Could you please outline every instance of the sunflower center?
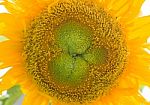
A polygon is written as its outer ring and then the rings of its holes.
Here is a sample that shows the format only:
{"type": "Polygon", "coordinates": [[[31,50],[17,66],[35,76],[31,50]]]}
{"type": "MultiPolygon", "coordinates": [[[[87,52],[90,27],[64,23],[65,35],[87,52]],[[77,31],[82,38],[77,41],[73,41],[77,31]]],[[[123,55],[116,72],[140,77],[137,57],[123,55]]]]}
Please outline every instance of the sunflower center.
{"type": "Polygon", "coordinates": [[[91,42],[90,35],[92,34],[87,27],[84,27],[77,23],[73,21],[69,22],[67,22],[59,27],[56,31],[58,43],[59,45],[63,50],[63,51],[68,53],[73,56],[79,55],[80,54],[82,55],[86,50],[87,49],[90,47],[91,42]]]}
{"type": "Polygon", "coordinates": [[[50,62],[49,66],[49,70],[53,70],[52,71],[54,75],[54,79],[55,79],[61,83],[68,85],[76,85],[82,82],[85,77],[86,79],[86,76],[88,72],[89,64],[96,63],[104,62],[105,56],[106,55],[104,50],[102,49],[100,49],[88,52],[88,48],[90,48],[91,44],[91,37],[90,37],[92,33],[87,27],[83,26],[82,26],[78,23],[74,21],[70,21],[63,24],[57,29],[56,30],[56,36],[57,42],[60,48],[62,49],[63,53],[55,59],[50,62]]]}
{"type": "Polygon", "coordinates": [[[58,101],[70,103],[74,102],[77,103],[87,103],[95,100],[103,96],[109,92],[114,85],[116,85],[116,81],[123,72],[126,64],[127,53],[127,49],[124,35],[122,31],[121,25],[117,21],[117,19],[113,17],[102,8],[98,6],[90,0],[69,0],[65,1],[60,1],[49,6],[42,11],[40,15],[35,18],[29,25],[27,29],[24,34],[24,38],[23,43],[24,44],[23,51],[24,58],[27,71],[31,76],[37,85],[40,89],[51,97],[55,97],[58,101]]]}
{"type": "Polygon", "coordinates": [[[62,83],[66,85],[73,85],[73,86],[80,83],[81,81],[82,83],[82,79],[85,78],[87,71],[88,66],[87,62],[86,62],[80,57],[73,57],[68,54],[62,54],[62,55],[53,61],[51,65],[50,63],[50,69],[51,67],[54,74],[53,77],[54,75],[54,79],[55,79],[60,83],[62,83]]]}

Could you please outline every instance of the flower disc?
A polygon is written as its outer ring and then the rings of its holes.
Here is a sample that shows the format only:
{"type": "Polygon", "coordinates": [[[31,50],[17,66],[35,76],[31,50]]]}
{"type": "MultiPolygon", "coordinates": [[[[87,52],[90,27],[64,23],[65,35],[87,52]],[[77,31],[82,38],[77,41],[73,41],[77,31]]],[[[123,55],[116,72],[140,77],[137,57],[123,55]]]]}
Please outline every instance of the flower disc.
{"type": "Polygon", "coordinates": [[[92,2],[83,1],[85,0],[77,1],[67,0],[69,1],[56,2],[58,3],[49,6],[42,11],[39,16],[32,20],[24,35],[24,47],[23,49],[25,58],[25,62],[27,70],[39,88],[51,97],[54,97],[59,100],[63,102],[77,102],[79,103],[90,102],[108,93],[111,88],[115,85],[118,78],[122,73],[125,67],[127,54],[127,50],[124,35],[119,25],[113,17],[102,8],[96,6],[96,4],[92,2]]]}

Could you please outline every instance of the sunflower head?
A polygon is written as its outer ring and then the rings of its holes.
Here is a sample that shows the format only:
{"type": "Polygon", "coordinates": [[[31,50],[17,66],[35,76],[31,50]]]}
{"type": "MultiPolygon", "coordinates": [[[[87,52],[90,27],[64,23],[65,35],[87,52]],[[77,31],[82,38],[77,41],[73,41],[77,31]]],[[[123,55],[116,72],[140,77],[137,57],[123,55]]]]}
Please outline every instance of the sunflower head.
{"type": "Polygon", "coordinates": [[[123,33],[119,24],[116,19],[111,16],[101,8],[99,8],[95,5],[88,4],[86,1],[70,1],[68,2],[59,2],[54,5],[50,5],[48,9],[44,9],[42,13],[38,17],[33,20],[29,26],[24,34],[24,52],[23,52],[26,57],[26,67],[27,71],[31,74],[38,86],[50,96],[54,96],[61,100],[65,102],[78,102],[83,103],[97,98],[102,96],[107,93],[112,87],[117,79],[123,72],[127,58],[127,49],[123,33]]]}
{"type": "MultiPolygon", "coordinates": [[[[136,28],[130,28],[132,27],[136,27],[136,22],[133,20],[137,14],[128,13],[129,6],[133,11],[132,5],[136,3],[141,6],[142,0],[139,2],[128,2],[128,0],[116,2],[115,0],[111,1],[107,0],[97,1],[99,0],[66,0],[48,1],[42,0],[42,2],[34,0],[34,5],[24,5],[27,6],[23,11],[28,12],[22,16],[22,12],[14,12],[17,16],[14,18],[21,18],[26,24],[23,28],[19,28],[19,31],[15,29],[14,33],[19,33],[19,41],[17,42],[20,46],[15,50],[19,56],[17,60],[18,64],[14,64],[14,69],[16,65],[22,68],[18,74],[12,76],[13,79],[17,79],[12,83],[21,84],[26,93],[30,93],[28,97],[32,94],[37,94],[37,96],[42,97],[47,100],[51,100],[54,105],[58,103],[61,105],[81,105],[79,104],[88,105],[95,105],[99,104],[104,105],[105,102],[109,104],[117,105],[116,102],[121,103],[114,97],[122,96],[121,100],[125,99],[125,95],[130,93],[129,89],[131,89],[135,96],[133,98],[139,95],[135,91],[138,87],[135,81],[136,75],[133,76],[135,67],[137,65],[135,61],[140,62],[137,55],[144,51],[140,49],[140,47],[135,46],[135,42],[139,42],[139,45],[145,42],[140,41],[140,36],[135,37],[131,36],[139,32],[134,32],[136,28]],[[33,7],[32,12],[28,11],[28,7],[33,7]],[[25,74],[18,79],[16,77],[23,74],[25,74]],[[31,87],[27,87],[30,83],[31,87]]],[[[3,3],[8,7],[13,6],[8,1],[3,3]]],[[[16,1],[17,6],[21,6],[20,0],[16,1]]],[[[30,104],[29,99],[25,101],[25,105],[30,104]]],[[[46,101],[44,101],[39,104],[46,105],[46,101]]],[[[136,12],[140,12],[137,9],[136,12]]]]}

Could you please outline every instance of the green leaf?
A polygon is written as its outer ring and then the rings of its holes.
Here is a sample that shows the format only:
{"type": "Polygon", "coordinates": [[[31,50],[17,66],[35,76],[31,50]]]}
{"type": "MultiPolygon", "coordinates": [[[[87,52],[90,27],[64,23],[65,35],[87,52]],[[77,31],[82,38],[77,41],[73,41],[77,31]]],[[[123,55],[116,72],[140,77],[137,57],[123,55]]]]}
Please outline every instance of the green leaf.
{"type": "Polygon", "coordinates": [[[0,99],[0,105],[3,105],[8,98],[7,96],[1,96],[0,99]]]}
{"type": "Polygon", "coordinates": [[[9,97],[4,96],[0,97],[0,101],[4,104],[1,105],[13,105],[22,94],[21,89],[20,91],[20,87],[21,86],[17,85],[13,87],[8,90],[7,89],[7,93],[9,97]]]}

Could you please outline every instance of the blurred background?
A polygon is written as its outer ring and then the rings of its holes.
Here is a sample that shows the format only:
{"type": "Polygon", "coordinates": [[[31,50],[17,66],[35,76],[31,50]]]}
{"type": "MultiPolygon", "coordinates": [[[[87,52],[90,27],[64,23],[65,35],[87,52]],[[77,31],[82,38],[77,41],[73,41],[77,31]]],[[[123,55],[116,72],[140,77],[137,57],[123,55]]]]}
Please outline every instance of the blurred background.
{"type": "MultiPolygon", "coordinates": [[[[0,94],[0,105],[22,105],[22,101],[24,97],[24,96],[20,90],[20,87],[17,85],[13,87],[8,90],[6,90],[1,93],[0,94]]],[[[150,0],[145,0],[144,4],[142,6],[140,16],[145,16],[150,15],[150,0]]],[[[150,102],[150,87],[146,86],[141,86],[141,88],[139,90],[140,94],[149,102],[150,102]]],[[[6,8],[2,5],[0,5],[0,13],[9,13],[6,8]]],[[[6,68],[0,71],[0,77],[4,75],[11,67],[7,68],[6,68]]],[[[2,35],[0,35],[0,42],[5,41],[3,40],[8,40],[7,38],[2,35]]],[[[143,49],[146,51],[150,54],[150,50],[148,49],[143,49]]],[[[147,43],[150,43],[150,38],[148,38],[147,41],[147,43]]],[[[1,77],[0,79],[0,83],[2,81],[1,77]]],[[[1,3],[4,0],[0,0],[1,3]]]]}

